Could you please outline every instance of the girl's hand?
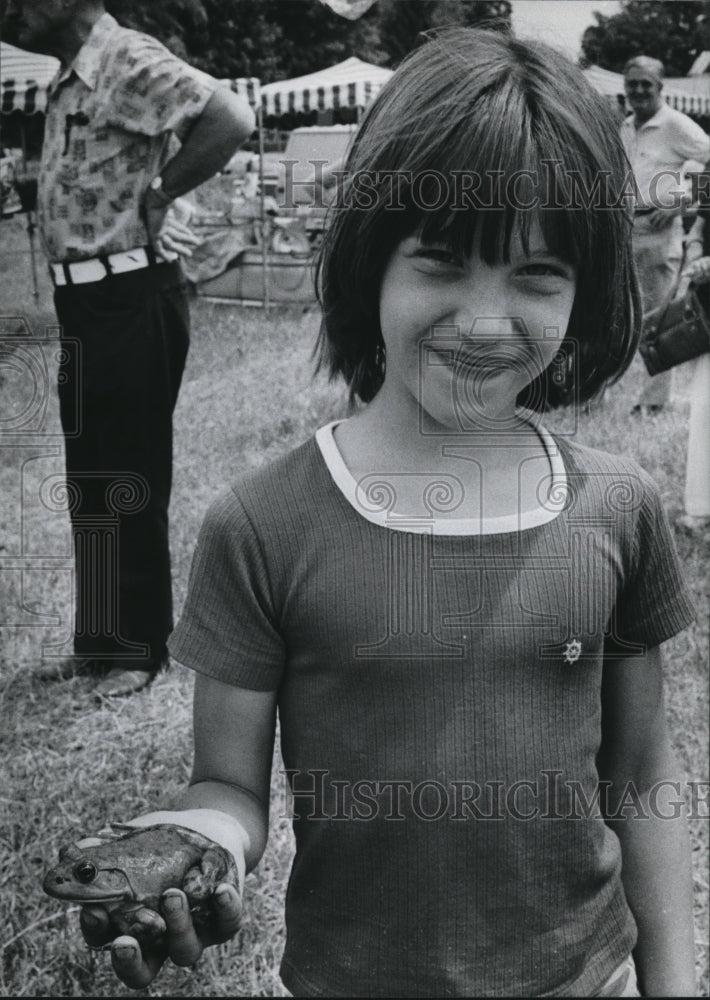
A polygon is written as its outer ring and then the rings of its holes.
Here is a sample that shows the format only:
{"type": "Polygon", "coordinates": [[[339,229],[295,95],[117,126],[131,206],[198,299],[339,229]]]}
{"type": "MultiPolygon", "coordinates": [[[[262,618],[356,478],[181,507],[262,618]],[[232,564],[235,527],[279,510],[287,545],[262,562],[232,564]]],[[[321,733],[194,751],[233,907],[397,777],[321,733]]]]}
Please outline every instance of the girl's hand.
{"type": "Polygon", "coordinates": [[[683,276],[699,285],[710,280],[710,256],[705,256],[696,259],[684,269],[683,276]]]}
{"type": "MultiPolygon", "coordinates": [[[[136,916],[136,923],[141,929],[140,937],[152,943],[141,945],[133,936],[123,935],[116,937],[110,927],[108,911],[101,905],[82,906],[80,917],[81,930],[88,947],[110,950],[114,971],[124,984],[133,989],[143,989],[156,977],[166,959],[170,958],[177,966],[190,966],[196,963],[206,947],[229,940],[240,928],[242,909],[241,893],[231,884],[223,883],[217,886],[213,895],[214,919],[196,928],[193,924],[187,899],[181,889],[171,888],[162,893],[158,913],[143,907],[136,916]]],[[[154,812],[132,820],[127,824],[137,828],[169,823],[194,830],[219,844],[231,853],[236,862],[239,886],[244,886],[246,833],[239,823],[221,810],[204,808],[154,812]]],[[[88,838],[78,843],[79,847],[96,845],[102,842],[94,838],[88,838]]]]}
{"type": "Polygon", "coordinates": [[[93,948],[110,948],[113,968],[119,979],[131,989],[143,989],[153,982],[167,957],[180,967],[190,967],[200,959],[205,947],[229,940],[239,930],[242,908],[241,899],[234,886],[225,883],[217,887],[214,896],[215,919],[208,932],[204,927],[197,932],[192,922],[186,897],[179,889],[168,889],[160,899],[160,916],[155,915],[156,924],[162,922],[164,933],[160,943],[151,948],[144,946],[143,950],[135,938],[125,935],[119,936],[109,943],[108,915],[102,906],[87,906],[82,908],[80,923],[83,935],[88,945],[93,948]]]}

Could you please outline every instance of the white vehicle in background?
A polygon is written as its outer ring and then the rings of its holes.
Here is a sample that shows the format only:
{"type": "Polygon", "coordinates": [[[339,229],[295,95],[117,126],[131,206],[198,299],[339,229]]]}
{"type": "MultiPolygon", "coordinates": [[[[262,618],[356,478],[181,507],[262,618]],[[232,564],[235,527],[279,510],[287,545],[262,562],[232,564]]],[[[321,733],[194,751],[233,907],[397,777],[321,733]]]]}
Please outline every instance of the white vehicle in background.
{"type": "Polygon", "coordinates": [[[22,210],[22,205],[18,194],[15,188],[14,183],[17,170],[22,160],[22,151],[18,149],[0,149],[0,218],[14,215],[22,210]]]}
{"type": "Polygon", "coordinates": [[[284,151],[265,153],[263,165],[264,193],[276,201],[281,219],[296,217],[304,223],[311,246],[317,245],[323,230],[328,205],[336,189],[334,172],[341,168],[357,129],[356,125],[302,126],[291,131],[284,151]]]}

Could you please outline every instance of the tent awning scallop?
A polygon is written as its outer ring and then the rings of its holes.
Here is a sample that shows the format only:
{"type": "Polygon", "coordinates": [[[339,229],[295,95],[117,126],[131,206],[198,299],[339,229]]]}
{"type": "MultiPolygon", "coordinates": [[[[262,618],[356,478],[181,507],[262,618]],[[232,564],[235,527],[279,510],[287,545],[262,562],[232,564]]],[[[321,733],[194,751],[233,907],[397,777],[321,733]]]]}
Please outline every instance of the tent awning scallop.
{"type": "Polygon", "coordinates": [[[263,111],[266,116],[279,116],[291,113],[344,108],[366,107],[392,75],[392,70],[362,61],[356,57],[350,57],[339,64],[305,76],[263,85],[261,89],[263,111]]]}
{"type": "MultiPolygon", "coordinates": [[[[31,114],[46,111],[48,87],[56,75],[60,64],[58,60],[52,57],[28,52],[2,41],[0,45],[0,113],[9,114],[15,111],[31,114]]],[[[261,86],[258,78],[241,78],[220,81],[245,98],[255,110],[261,102],[261,86]]]]}
{"type": "Polygon", "coordinates": [[[47,102],[47,88],[59,69],[60,62],[53,57],[28,52],[2,41],[0,45],[0,113],[8,114],[15,111],[31,114],[45,111],[47,102]]]}

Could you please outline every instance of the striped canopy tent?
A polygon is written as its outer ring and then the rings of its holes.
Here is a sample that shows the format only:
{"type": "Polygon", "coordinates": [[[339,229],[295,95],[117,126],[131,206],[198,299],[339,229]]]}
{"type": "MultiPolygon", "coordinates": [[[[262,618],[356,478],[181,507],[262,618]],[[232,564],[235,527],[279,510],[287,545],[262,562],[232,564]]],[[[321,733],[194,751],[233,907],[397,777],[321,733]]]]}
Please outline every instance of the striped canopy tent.
{"type": "Polygon", "coordinates": [[[267,116],[278,116],[298,112],[336,110],[340,108],[363,108],[368,105],[391,76],[392,70],[362,61],[356,57],[350,57],[342,62],[320,71],[300,77],[263,85],[261,89],[263,113],[267,116]]]}
{"type": "Polygon", "coordinates": [[[261,103],[261,95],[262,91],[260,80],[254,77],[248,78],[222,79],[220,83],[229,85],[231,89],[239,95],[247,100],[255,113],[259,110],[261,103]]]}
{"type": "Polygon", "coordinates": [[[46,111],[48,85],[54,77],[59,67],[59,61],[53,57],[28,52],[4,42],[0,42],[0,113],[7,114],[18,111],[28,115],[46,111]]]}
{"type": "MultiPolygon", "coordinates": [[[[0,113],[10,114],[15,111],[20,111],[26,114],[45,112],[47,103],[47,90],[59,67],[59,61],[53,57],[31,53],[4,42],[0,42],[0,113]]],[[[260,81],[256,78],[241,78],[221,81],[246,99],[256,111],[261,101],[260,81]]]]}
{"type": "MultiPolygon", "coordinates": [[[[668,104],[677,110],[689,115],[700,116],[710,116],[710,75],[700,75],[687,77],[665,78],[662,92],[668,104]]],[[[597,66],[591,66],[583,72],[588,81],[601,93],[609,96],[624,97],[624,83],[622,74],[609,71],[597,66]]]]}

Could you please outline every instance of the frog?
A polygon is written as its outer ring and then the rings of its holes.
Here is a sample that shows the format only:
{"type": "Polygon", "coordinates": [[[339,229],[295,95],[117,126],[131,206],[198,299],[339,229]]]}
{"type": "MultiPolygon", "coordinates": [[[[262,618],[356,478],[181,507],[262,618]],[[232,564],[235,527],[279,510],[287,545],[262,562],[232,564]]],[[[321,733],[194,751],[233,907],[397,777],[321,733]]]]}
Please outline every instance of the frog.
{"type": "Polygon", "coordinates": [[[195,928],[207,926],[212,916],[210,898],[217,886],[227,881],[239,891],[239,876],[233,856],[219,844],[190,829],[171,824],[159,824],[143,827],[113,824],[98,836],[104,842],[84,846],[74,843],[60,848],[58,863],[46,872],[43,882],[44,893],[66,902],[103,905],[109,916],[109,929],[113,936],[128,934],[147,946],[157,944],[163,933],[162,921],[156,919],[161,894],[168,888],[178,888],[185,892],[195,928]]]}

